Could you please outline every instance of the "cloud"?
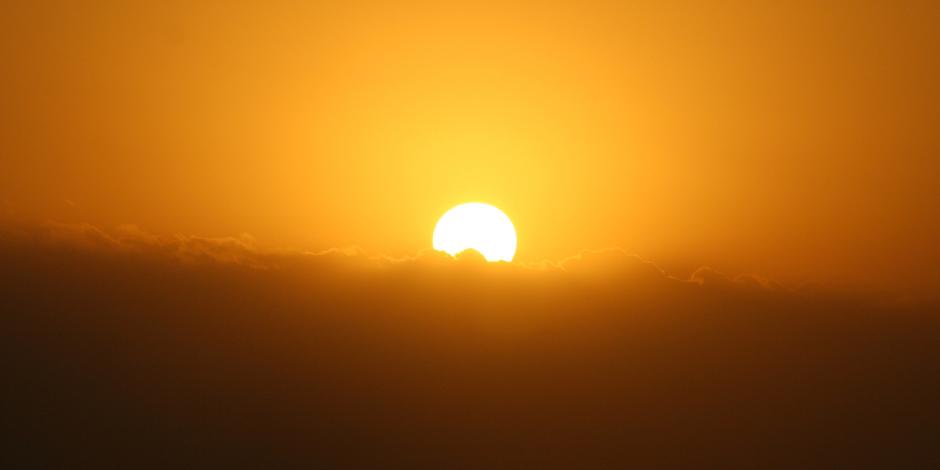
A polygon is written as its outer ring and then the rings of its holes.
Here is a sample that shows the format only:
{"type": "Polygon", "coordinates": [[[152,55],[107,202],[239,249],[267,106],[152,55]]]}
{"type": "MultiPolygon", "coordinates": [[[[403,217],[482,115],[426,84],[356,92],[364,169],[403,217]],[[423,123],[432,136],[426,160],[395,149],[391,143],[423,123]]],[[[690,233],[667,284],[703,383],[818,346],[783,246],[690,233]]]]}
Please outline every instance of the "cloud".
{"type": "MultiPolygon", "coordinates": [[[[272,269],[289,266],[307,265],[311,268],[327,265],[356,267],[365,271],[388,269],[394,267],[401,269],[467,268],[475,265],[484,270],[513,272],[521,276],[538,274],[555,275],[564,274],[582,281],[603,284],[684,282],[679,279],[668,275],[655,264],[617,248],[587,250],[556,263],[549,261],[528,264],[486,263],[475,250],[468,250],[455,257],[433,250],[424,250],[412,256],[397,258],[376,254],[368,254],[357,247],[331,249],[316,253],[293,250],[278,250],[262,247],[250,234],[214,238],[182,235],[160,236],[146,232],[133,225],[121,225],[109,231],[87,224],[69,224],[47,221],[30,234],[36,242],[64,248],[161,258],[186,263],[218,263],[239,265],[260,269],[272,269]]],[[[688,282],[710,287],[728,286],[736,283],[762,289],[784,289],[780,285],[756,276],[746,275],[734,280],[707,267],[703,267],[693,273],[688,282]]]]}
{"type": "Polygon", "coordinates": [[[643,260],[636,256],[626,254],[622,249],[607,249],[605,250],[587,250],[576,256],[565,259],[560,263],[560,267],[568,272],[601,277],[624,277],[646,279],[662,279],[666,277],[665,273],[653,263],[643,260]]]}
{"type": "Polygon", "coordinates": [[[5,421],[18,431],[7,458],[22,465],[79,462],[98,464],[173,462],[194,465],[280,466],[296,462],[330,468],[370,466],[548,468],[637,464],[684,467],[707,461],[747,464],[757,458],[795,466],[808,460],[860,465],[933,455],[932,432],[940,422],[934,406],[940,322],[926,305],[883,303],[814,289],[791,291],[754,276],[731,277],[703,267],[687,279],[674,278],[652,263],[618,249],[590,250],[554,264],[483,263],[471,253],[455,258],[430,250],[397,259],[353,248],[311,252],[266,248],[248,235],[224,238],[154,235],[133,226],[113,228],[53,223],[0,232],[0,299],[7,393],[5,421]],[[856,447],[857,442],[880,442],[879,446],[856,447]]]}
{"type": "Polygon", "coordinates": [[[37,237],[39,241],[44,241],[60,247],[116,253],[164,256],[175,260],[192,262],[207,261],[234,263],[257,267],[266,267],[265,257],[273,253],[267,253],[258,248],[252,236],[245,234],[238,237],[212,238],[179,235],[169,236],[159,236],[148,233],[133,225],[122,225],[109,232],[88,224],[65,224],[52,221],[47,221],[38,228],[37,237]]]}

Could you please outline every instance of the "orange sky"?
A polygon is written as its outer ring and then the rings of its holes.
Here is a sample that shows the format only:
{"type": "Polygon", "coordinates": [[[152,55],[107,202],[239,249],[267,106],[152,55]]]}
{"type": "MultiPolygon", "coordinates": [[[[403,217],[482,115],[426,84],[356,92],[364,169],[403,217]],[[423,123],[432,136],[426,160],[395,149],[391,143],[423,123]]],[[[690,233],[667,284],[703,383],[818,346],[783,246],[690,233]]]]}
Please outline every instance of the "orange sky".
{"type": "Polygon", "coordinates": [[[248,232],[267,245],[318,249],[353,245],[398,256],[429,247],[435,221],[448,207],[471,200],[491,202],[511,216],[519,232],[518,260],[560,259],[586,248],[618,246],[680,272],[705,263],[730,272],[757,272],[782,280],[832,280],[930,288],[940,286],[938,238],[940,122],[940,8],[936,2],[631,2],[396,2],[56,2],[40,0],[0,6],[0,57],[5,65],[0,94],[0,212],[8,220],[54,220],[111,226],[130,222],[155,232],[222,236],[248,232]]]}

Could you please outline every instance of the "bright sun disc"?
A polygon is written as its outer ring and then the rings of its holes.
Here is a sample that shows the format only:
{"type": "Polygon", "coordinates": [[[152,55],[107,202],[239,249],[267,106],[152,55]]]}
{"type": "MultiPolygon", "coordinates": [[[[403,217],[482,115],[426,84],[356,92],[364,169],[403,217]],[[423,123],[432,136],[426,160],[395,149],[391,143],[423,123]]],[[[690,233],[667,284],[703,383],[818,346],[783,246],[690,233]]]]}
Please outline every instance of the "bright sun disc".
{"type": "Polygon", "coordinates": [[[492,205],[481,203],[465,203],[452,208],[443,215],[436,224],[433,235],[433,249],[447,253],[453,256],[468,249],[475,249],[488,261],[511,261],[516,251],[517,237],[512,221],[500,210],[492,205]]]}

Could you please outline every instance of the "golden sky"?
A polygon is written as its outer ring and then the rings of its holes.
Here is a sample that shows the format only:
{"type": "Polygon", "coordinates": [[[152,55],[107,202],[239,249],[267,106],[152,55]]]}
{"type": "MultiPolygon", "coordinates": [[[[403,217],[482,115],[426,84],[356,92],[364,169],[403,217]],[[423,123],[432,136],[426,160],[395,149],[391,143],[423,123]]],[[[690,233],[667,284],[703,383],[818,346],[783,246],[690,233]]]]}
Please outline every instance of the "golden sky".
{"type": "Polygon", "coordinates": [[[433,224],[450,207],[469,200],[492,203],[510,215],[519,233],[518,261],[557,260],[586,249],[617,246],[680,272],[705,264],[733,273],[755,272],[786,281],[842,281],[931,288],[940,285],[938,274],[940,120],[940,8],[936,2],[669,2],[484,2],[104,1],[89,2],[12,2],[0,8],[0,56],[4,65],[0,101],[0,215],[9,220],[51,220],[107,226],[134,224],[154,232],[222,236],[249,233],[265,244],[315,250],[348,246],[400,256],[430,247],[433,224]]]}
{"type": "Polygon", "coordinates": [[[707,0],[551,1],[15,0],[0,3],[0,353],[3,375],[4,468],[289,467],[301,463],[321,468],[748,468],[761,461],[782,468],[936,468],[940,378],[940,1],[707,0]],[[474,200],[497,206],[466,205],[442,222],[434,245],[457,256],[431,250],[436,223],[447,210],[474,200]],[[493,251],[461,252],[482,239],[493,251]]]}

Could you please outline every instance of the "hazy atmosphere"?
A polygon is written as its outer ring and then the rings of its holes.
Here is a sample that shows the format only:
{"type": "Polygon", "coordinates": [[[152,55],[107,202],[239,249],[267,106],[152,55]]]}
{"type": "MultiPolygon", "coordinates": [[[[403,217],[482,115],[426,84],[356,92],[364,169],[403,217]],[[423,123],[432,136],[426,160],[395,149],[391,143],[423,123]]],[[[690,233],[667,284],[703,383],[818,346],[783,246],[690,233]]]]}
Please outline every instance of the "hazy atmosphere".
{"type": "Polygon", "coordinates": [[[469,200],[483,200],[504,209],[520,230],[519,260],[559,260],[585,249],[619,247],[689,273],[704,264],[737,274],[754,272],[788,281],[866,282],[881,286],[938,288],[938,178],[939,7],[933,2],[632,2],[146,2],[57,2],[44,0],[3,6],[3,88],[0,195],[6,217],[113,226],[131,223],[156,233],[213,236],[253,235],[265,244],[313,250],[353,246],[399,257],[428,247],[434,222],[448,207],[469,200]]]}
{"type": "Polygon", "coordinates": [[[8,397],[2,401],[3,428],[15,437],[0,466],[12,468],[56,467],[553,468],[927,468],[940,464],[935,438],[940,431],[940,113],[940,3],[925,1],[541,1],[537,2],[285,1],[35,1],[0,5],[0,331],[8,397]]]}

